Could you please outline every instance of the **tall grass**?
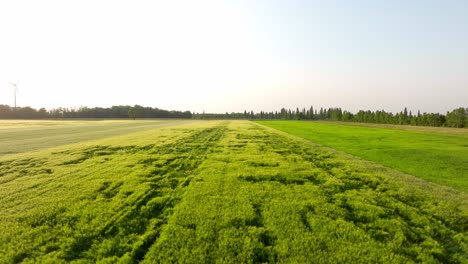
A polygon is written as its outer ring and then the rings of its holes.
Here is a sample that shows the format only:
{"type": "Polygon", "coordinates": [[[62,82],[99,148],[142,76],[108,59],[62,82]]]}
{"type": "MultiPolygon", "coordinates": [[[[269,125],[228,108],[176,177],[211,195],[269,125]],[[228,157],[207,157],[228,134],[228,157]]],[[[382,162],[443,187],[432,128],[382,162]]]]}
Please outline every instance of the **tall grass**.
{"type": "Polygon", "coordinates": [[[294,263],[339,262],[353,263],[374,262],[396,263],[409,262],[467,262],[468,200],[466,194],[434,184],[328,149],[316,146],[305,141],[247,121],[214,121],[148,131],[95,141],[0,158],[0,262],[73,262],[132,263],[142,261],[148,263],[259,263],[263,262],[294,263]]]}

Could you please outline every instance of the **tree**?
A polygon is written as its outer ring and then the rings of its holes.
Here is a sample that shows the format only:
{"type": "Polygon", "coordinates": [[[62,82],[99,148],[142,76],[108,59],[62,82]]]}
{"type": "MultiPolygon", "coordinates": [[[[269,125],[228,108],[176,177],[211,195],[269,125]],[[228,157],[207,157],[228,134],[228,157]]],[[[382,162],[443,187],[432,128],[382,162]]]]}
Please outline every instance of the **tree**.
{"type": "Polygon", "coordinates": [[[342,120],[345,121],[351,121],[353,117],[353,116],[350,112],[346,111],[343,112],[342,120]]]}
{"type": "Polygon", "coordinates": [[[308,118],[312,120],[313,118],[314,120],[314,110],[313,106],[311,106],[309,112],[309,117],[308,118]]]}
{"type": "Polygon", "coordinates": [[[465,127],[465,125],[467,117],[467,112],[465,108],[464,108],[461,107],[456,109],[451,112],[447,112],[446,118],[446,122],[447,126],[460,128],[465,127]]]}
{"type": "Polygon", "coordinates": [[[135,111],[134,107],[130,107],[128,111],[128,117],[133,119],[134,121],[135,119],[135,111]]]}

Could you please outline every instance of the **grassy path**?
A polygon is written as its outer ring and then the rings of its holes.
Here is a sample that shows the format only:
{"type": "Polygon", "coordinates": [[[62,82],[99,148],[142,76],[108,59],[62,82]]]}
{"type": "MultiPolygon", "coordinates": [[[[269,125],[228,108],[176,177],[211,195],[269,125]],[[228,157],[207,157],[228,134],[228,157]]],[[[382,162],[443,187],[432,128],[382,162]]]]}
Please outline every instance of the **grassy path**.
{"type": "Polygon", "coordinates": [[[343,154],[331,151],[269,128],[247,121],[214,121],[152,130],[79,144],[47,149],[26,155],[1,157],[0,163],[0,262],[101,263],[134,263],[140,261],[147,263],[315,263],[319,262],[342,263],[379,263],[438,262],[455,263],[468,261],[468,195],[343,154]]]}
{"type": "Polygon", "coordinates": [[[463,133],[459,130],[455,133],[446,133],[444,128],[439,130],[432,128],[425,131],[418,128],[414,131],[405,126],[405,130],[384,128],[376,126],[371,127],[341,124],[297,121],[259,121],[258,123],[298,136],[322,145],[346,152],[353,155],[388,166],[397,170],[458,189],[468,193],[468,133],[463,133]]]}

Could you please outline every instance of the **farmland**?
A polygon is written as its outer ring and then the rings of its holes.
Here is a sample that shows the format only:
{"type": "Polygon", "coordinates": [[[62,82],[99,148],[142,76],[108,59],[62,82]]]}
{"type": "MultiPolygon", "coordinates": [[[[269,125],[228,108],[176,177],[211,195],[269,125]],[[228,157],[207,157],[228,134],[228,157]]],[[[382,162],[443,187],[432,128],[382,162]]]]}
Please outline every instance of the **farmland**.
{"type": "Polygon", "coordinates": [[[141,120],[130,122],[121,120],[83,121],[22,121],[13,120],[11,121],[0,121],[0,155],[19,153],[68,144],[76,143],[89,140],[114,136],[152,129],[187,123],[191,121],[141,120]]]}
{"type": "Polygon", "coordinates": [[[382,125],[368,125],[343,123],[288,121],[259,121],[259,123],[300,137],[331,148],[343,151],[356,156],[396,169],[400,171],[455,188],[468,193],[468,129],[460,129],[382,125]]]}
{"type": "MultiPolygon", "coordinates": [[[[381,165],[385,162],[370,162],[333,149],[321,146],[263,125],[274,127],[274,123],[241,121],[115,121],[121,123],[100,125],[83,121],[79,123],[14,124],[0,130],[0,196],[0,262],[101,263],[176,263],[316,263],[320,262],[339,263],[383,263],[431,262],[462,263],[468,261],[468,195],[464,192],[428,181],[381,165]],[[24,146],[18,144],[35,134],[32,130],[44,131],[43,136],[24,146]]],[[[448,143],[438,147],[463,154],[452,141],[451,135],[440,134],[438,139],[448,143]]],[[[323,136],[315,140],[301,132],[303,137],[328,147],[335,147],[322,141],[323,136]]],[[[277,122],[280,130],[298,134],[284,123],[277,122]]],[[[466,184],[462,177],[457,182],[443,183],[450,186],[466,184]]],[[[454,169],[463,171],[463,163],[454,169]]],[[[397,138],[399,132],[391,131],[397,138]]],[[[345,149],[340,150],[359,156],[345,149]]]]}

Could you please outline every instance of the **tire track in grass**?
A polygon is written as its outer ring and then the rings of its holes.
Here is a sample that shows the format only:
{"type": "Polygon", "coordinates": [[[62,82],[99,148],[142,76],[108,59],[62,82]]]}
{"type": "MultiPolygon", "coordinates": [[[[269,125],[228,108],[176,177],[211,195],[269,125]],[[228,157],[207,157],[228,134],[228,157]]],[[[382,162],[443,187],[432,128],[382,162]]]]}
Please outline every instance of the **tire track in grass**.
{"type": "MultiPolygon", "coordinates": [[[[281,141],[274,142],[282,136],[272,137],[264,137],[266,145],[275,146],[275,148],[290,148],[289,154],[297,154],[305,161],[309,162],[321,170],[321,174],[309,176],[303,175],[297,179],[281,175],[262,177],[245,176],[239,179],[254,182],[276,181],[286,185],[303,185],[307,183],[319,186],[322,191],[328,198],[326,203],[336,205],[344,213],[341,217],[349,223],[353,223],[355,228],[363,231],[370,236],[373,240],[391,247],[396,238],[391,238],[390,227],[382,224],[393,221],[401,227],[399,231],[402,236],[404,246],[393,248],[395,253],[413,261],[419,261],[423,258],[430,258],[444,262],[456,262],[461,258],[467,257],[463,242],[452,237],[458,232],[463,235],[467,227],[466,216],[460,209],[452,211],[453,215],[449,218],[440,218],[436,213],[444,212],[436,205],[432,205],[428,195],[419,190],[404,191],[394,182],[382,175],[369,174],[364,168],[355,168],[335,159],[334,154],[317,152],[294,141],[285,138],[281,141]],[[428,246],[428,241],[437,241],[438,245],[434,247],[433,252],[421,254],[420,249],[428,246]],[[427,231],[429,224],[434,231],[427,231]],[[451,256],[449,260],[446,256],[451,256]]],[[[311,225],[306,214],[317,215],[314,206],[306,205],[299,212],[303,224],[306,230],[312,231],[311,225]]]]}
{"type": "MultiPolygon", "coordinates": [[[[133,195],[134,197],[122,206],[123,210],[114,215],[97,233],[76,239],[65,253],[65,260],[70,261],[74,259],[86,257],[89,250],[108,240],[122,239],[133,234],[137,234],[141,237],[132,245],[129,252],[117,252],[117,257],[121,257],[128,261],[137,262],[143,259],[148,249],[159,236],[161,227],[165,224],[172,213],[172,209],[179,201],[184,189],[190,182],[193,173],[203,160],[205,155],[223,135],[225,129],[222,125],[218,127],[196,130],[189,136],[176,142],[156,148],[150,148],[146,146],[138,151],[145,151],[151,154],[138,162],[139,168],[147,172],[140,175],[141,184],[149,187],[144,192],[133,195]]],[[[113,185],[104,183],[100,191],[102,195],[115,196],[121,184],[113,185]]],[[[113,148],[104,147],[95,147],[85,153],[84,157],[77,159],[78,163],[93,157],[95,151],[109,150],[113,148]]]]}
{"type": "MultiPolygon", "coordinates": [[[[276,238],[265,228],[261,199],[250,200],[251,196],[245,194],[245,186],[239,186],[237,178],[227,174],[225,170],[231,163],[235,166],[239,165],[235,159],[240,158],[251,145],[249,141],[237,140],[231,143],[229,138],[239,132],[230,125],[226,132],[226,136],[218,145],[199,169],[195,181],[184,194],[183,199],[174,209],[174,213],[163,230],[160,239],[152,246],[143,263],[260,263],[271,262],[275,260],[274,254],[271,250],[276,238]]],[[[255,159],[246,163],[257,164],[255,159]]]]}
{"type": "MultiPolygon", "coordinates": [[[[137,205],[138,208],[146,207],[144,211],[149,219],[156,219],[160,220],[148,228],[149,232],[145,233],[144,238],[132,251],[129,255],[133,261],[139,261],[143,259],[146,253],[159,236],[161,226],[167,223],[168,218],[172,215],[172,208],[181,200],[180,196],[184,192],[184,188],[188,186],[193,177],[193,173],[204,160],[206,155],[210,150],[222,137],[226,129],[224,126],[219,126],[198,131],[182,141],[160,148],[152,153],[158,156],[165,155],[174,155],[174,157],[167,159],[160,165],[154,167],[146,177],[145,182],[149,183],[153,188],[137,205]]],[[[149,158],[141,162],[147,166],[153,166],[154,158],[149,158]]]]}
{"type": "Polygon", "coordinates": [[[199,168],[196,179],[183,194],[183,200],[174,207],[174,213],[143,260],[147,263],[291,263],[384,263],[439,262],[456,263],[466,261],[466,213],[457,209],[457,203],[445,205],[432,198],[425,192],[392,180],[387,171],[380,171],[364,166],[359,166],[335,153],[310,145],[264,128],[246,123],[237,126],[232,122],[223,139],[207,159],[199,168]],[[445,220],[438,219],[444,214],[445,220]]]}
{"type": "MultiPolygon", "coordinates": [[[[76,176],[85,175],[79,180],[96,180],[96,174],[112,174],[112,164],[116,165],[130,155],[136,158],[128,165],[117,165],[126,170],[119,169],[117,175],[123,172],[130,172],[135,175],[120,179],[110,178],[99,183],[94,192],[75,204],[55,210],[44,211],[44,213],[25,216],[21,223],[38,234],[50,229],[51,234],[35,242],[34,250],[11,252],[9,259],[15,262],[28,261],[38,261],[67,262],[79,260],[93,262],[101,261],[116,262],[136,262],[143,259],[148,249],[159,236],[161,228],[172,214],[172,209],[179,201],[181,196],[193,177],[193,173],[204,160],[206,156],[225,133],[225,125],[221,124],[214,127],[193,129],[181,129],[188,135],[174,142],[162,145],[151,145],[114,147],[106,145],[97,145],[78,152],[60,154],[56,155],[70,155],[70,162],[61,162],[60,167],[76,172],[76,176]],[[101,163],[102,159],[108,159],[110,163],[101,163]],[[128,184],[125,179],[133,181],[128,184]],[[80,169],[87,168],[85,172],[80,169]],[[134,187],[129,190],[129,185],[134,187]]],[[[20,161],[31,167],[31,160],[24,160],[20,161]]],[[[11,169],[5,164],[0,164],[7,170],[11,169]]]]}
{"type": "MultiPolygon", "coordinates": [[[[123,149],[101,145],[65,154],[65,160],[77,161],[57,167],[57,176],[74,183],[68,185],[83,191],[84,201],[76,198],[78,205],[65,204],[68,208],[58,206],[55,210],[24,219],[21,223],[29,221],[30,229],[10,235],[12,239],[21,235],[18,243],[6,244],[15,251],[5,262],[69,262],[135,263],[141,260],[150,263],[310,263],[325,262],[348,263],[388,263],[425,262],[464,263],[468,258],[466,247],[467,213],[459,203],[432,197],[424,190],[412,187],[410,182],[394,182],[388,170],[376,169],[321,148],[246,122],[232,122],[201,129],[182,129],[179,137],[164,144],[133,146],[123,149]],[[73,176],[66,177],[63,168],[73,176]],[[31,236],[22,235],[31,231],[31,236]]],[[[0,167],[10,170],[5,162],[0,167]]],[[[27,160],[17,164],[28,165],[27,160]]],[[[54,188],[41,188],[46,192],[54,188]]],[[[155,143],[148,139],[144,144],[155,143]]],[[[39,170],[49,164],[35,168],[39,170]]]]}

